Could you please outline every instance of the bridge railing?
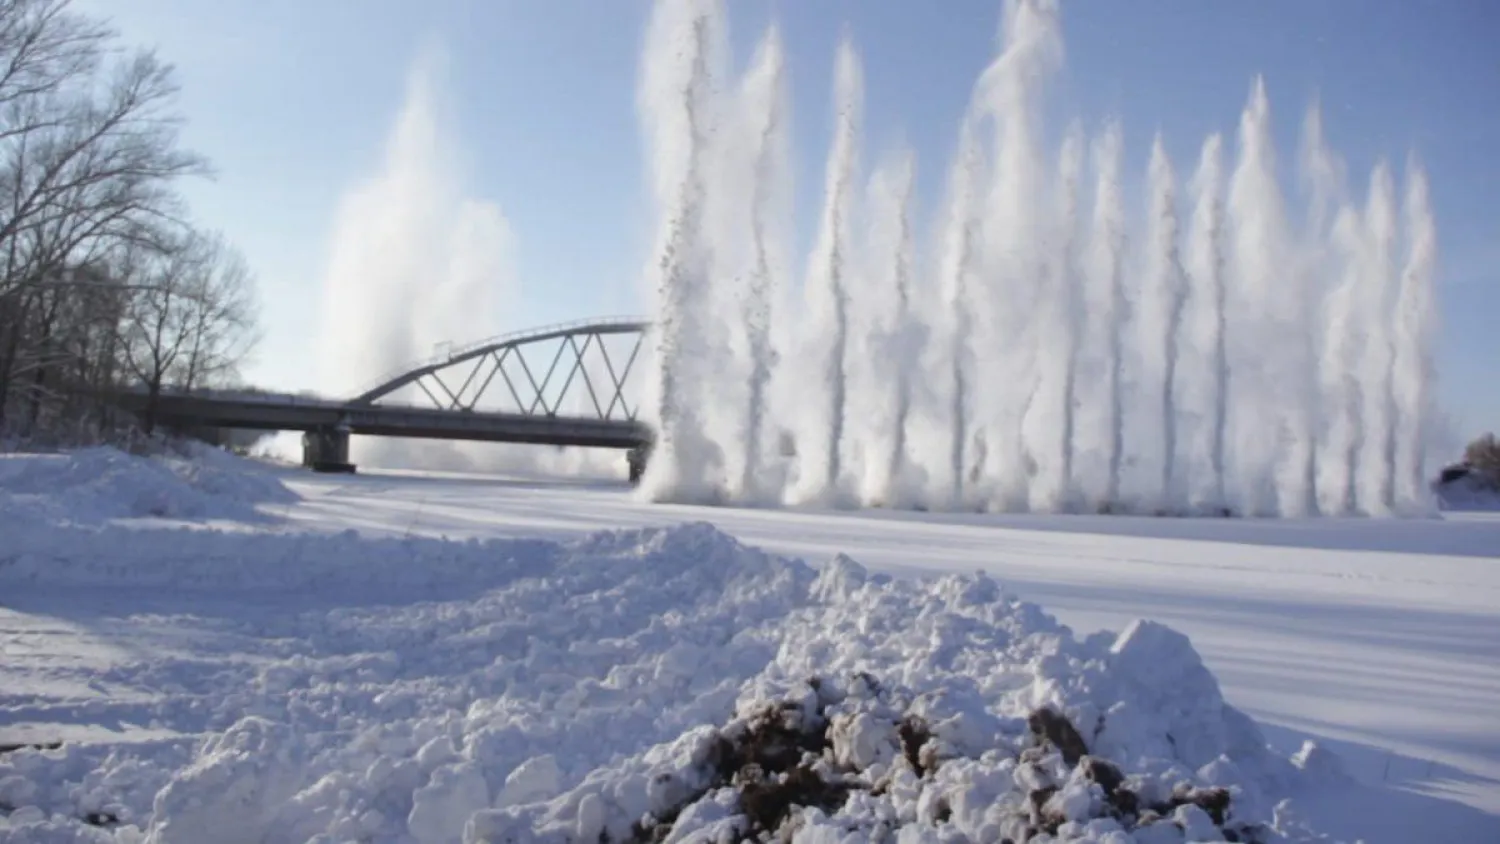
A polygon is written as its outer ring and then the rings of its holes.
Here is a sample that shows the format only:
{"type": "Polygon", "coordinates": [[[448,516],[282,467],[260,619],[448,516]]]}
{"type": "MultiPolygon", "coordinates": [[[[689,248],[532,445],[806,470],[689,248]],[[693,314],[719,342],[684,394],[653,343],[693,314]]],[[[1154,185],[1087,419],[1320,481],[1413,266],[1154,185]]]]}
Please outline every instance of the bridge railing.
{"type": "MultiPolygon", "coordinates": [[[[158,394],[163,400],[184,399],[196,403],[219,403],[239,405],[262,405],[280,408],[307,408],[348,413],[398,414],[403,413],[427,414],[451,412],[424,404],[404,402],[390,403],[374,406],[351,406],[347,400],[326,398],[317,395],[269,392],[256,390],[164,388],[158,394]]],[[[512,418],[529,417],[531,414],[487,411],[474,411],[455,418],[475,419],[479,420],[508,417],[512,418]]],[[[562,417],[559,421],[566,424],[618,423],[633,424],[634,420],[562,417]]],[[[117,393],[145,397],[147,393],[146,389],[124,388],[117,393]]]]}
{"type": "MultiPolygon", "coordinates": [[[[309,392],[293,393],[269,391],[252,388],[207,388],[203,387],[185,388],[179,386],[163,385],[158,392],[161,398],[181,397],[219,399],[249,403],[262,403],[286,405],[325,406],[342,406],[348,402],[342,398],[332,398],[309,392]]],[[[119,388],[116,393],[144,396],[150,393],[147,387],[135,384],[119,388]]]]}
{"type": "Polygon", "coordinates": [[[580,319],[508,332],[460,345],[453,346],[424,360],[393,369],[370,383],[370,390],[378,388],[414,371],[447,363],[477,350],[497,346],[521,344],[532,338],[564,333],[577,332],[592,328],[620,328],[648,324],[648,320],[642,317],[614,316],[610,317],[580,319]]]}

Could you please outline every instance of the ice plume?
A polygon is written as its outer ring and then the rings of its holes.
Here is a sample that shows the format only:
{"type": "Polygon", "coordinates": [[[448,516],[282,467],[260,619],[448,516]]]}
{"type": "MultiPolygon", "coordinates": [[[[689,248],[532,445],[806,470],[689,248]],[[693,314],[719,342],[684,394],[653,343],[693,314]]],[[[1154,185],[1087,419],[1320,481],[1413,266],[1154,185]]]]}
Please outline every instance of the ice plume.
{"type": "Polygon", "coordinates": [[[1270,97],[1263,79],[1255,78],[1234,134],[1213,133],[1181,175],[1157,136],[1143,168],[1126,167],[1123,126],[1116,120],[1049,131],[1048,89],[1065,60],[1057,0],[1006,0],[997,54],[975,81],[928,244],[912,201],[918,164],[906,150],[877,154],[872,174],[861,164],[863,77],[856,47],[843,39],[835,61],[834,127],[825,165],[821,208],[800,291],[789,281],[786,61],[774,29],[736,83],[730,77],[724,5],[706,0],[660,0],[648,38],[640,88],[661,231],[648,277],[658,298],[655,377],[658,441],[646,493],[659,500],[744,501],[986,510],[1272,516],[1416,515],[1431,512],[1425,457],[1438,424],[1432,389],[1437,238],[1426,177],[1414,157],[1404,167],[1404,194],[1390,165],[1376,166],[1364,197],[1350,192],[1315,99],[1305,113],[1296,190],[1281,185],[1270,97]],[[1127,214],[1127,172],[1144,173],[1142,200],[1127,214]]]}
{"type": "Polygon", "coordinates": [[[799,338],[813,374],[805,398],[809,408],[799,427],[798,475],[791,497],[798,502],[820,501],[827,503],[847,501],[849,490],[844,458],[852,451],[847,436],[849,426],[848,411],[851,317],[849,300],[857,282],[853,251],[863,88],[862,68],[853,44],[846,37],[837,48],[834,92],[836,121],[825,173],[825,199],[805,285],[810,328],[799,338]]]}
{"type": "Polygon", "coordinates": [[[655,499],[713,500],[724,494],[724,449],[704,425],[713,372],[712,363],[718,352],[710,298],[711,232],[706,212],[713,167],[711,144],[716,113],[715,66],[722,44],[722,7],[706,0],[674,0],[659,4],[648,32],[641,96],[653,158],[653,176],[663,220],[656,250],[657,313],[654,356],[658,376],[653,385],[657,444],[643,488],[655,499]]]}
{"type": "Polygon", "coordinates": [[[937,392],[945,398],[937,416],[945,422],[948,446],[947,484],[937,497],[951,507],[962,507],[973,502],[969,496],[970,442],[971,430],[967,424],[974,411],[975,349],[973,343],[973,304],[979,281],[975,278],[979,237],[976,188],[981,172],[980,152],[971,122],[964,122],[959,147],[949,178],[946,215],[941,233],[940,256],[937,282],[943,308],[940,322],[945,342],[935,344],[934,355],[938,361],[937,381],[945,387],[937,392]]]}
{"type": "Polygon", "coordinates": [[[920,352],[911,297],[914,271],[912,208],[915,180],[914,157],[905,150],[883,162],[869,185],[869,237],[862,250],[866,258],[861,295],[853,300],[855,321],[868,329],[855,339],[858,348],[850,405],[857,414],[860,453],[864,456],[859,498],[869,505],[898,505],[911,480],[908,463],[908,428],[913,400],[915,361],[920,352]]]}
{"type": "Polygon", "coordinates": [[[1085,468],[1092,503],[1101,510],[1120,500],[1121,472],[1124,460],[1124,361],[1123,334],[1128,315],[1124,276],[1125,226],[1121,178],[1122,135],[1120,126],[1112,120],[1097,140],[1093,152],[1096,180],[1090,244],[1089,303],[1087,335],[1091,342],[1086,347],[1094,357],[1096,378],[1077,395],[1097,397],[1085,405],[1094,424],[1083,442],[1084,450],[1103,456],[1103,465],[1085,468]]]}
{"type": "Polygon", "coordinates": [[[1437,323],[1433,290],[1437,266],[1437,236],[1426,172],[1413,154],[1406,165],[1407,180],[1404,207],[1406,238],[1406,259],[1399,284],[1394,323],[1393,400],[1396,408],[1394,484],[1397,507],[1413,513],[1431,512],[1434,507],[1424,463],[1424,450],[1434,427],[1433,384],[1436,376],[1432,350],[1437,323]]]}
{"type": "Polygon", "coordinates": [[[741,295],[742,327],[745,334],[743,353],[748,360],[747,389],[742,405],[745,419],[738,485],[734,492],[741,498],[758,499],[767,494],[769,468],[766,459],[772,369],[775,363],[772,329],[773,309],[783,294],[785,233],[781,229],[789,215],[786,206],[789,151],[785,83],[785,59],[779,31],[773,26],[763,38],[741,92],[748,147],[742,153],[746,165],[740,169],[751,177],[752,204],[747,228],[750,247],[743,273],[748,280],[741,295]]]}
{"type": "Polygon", "coordinates": [[[1226,508],[1229,364],[1228,360],[1225,263],[1224,250],[1223,139],[1215,133],[1205,141],[1191,184],[1193,199],[1192,221],[1187,240],[1188,289],[1185,318],[1187,345],[1198,353],[1184,359],[1184,383],[1182,413],[1185,422],[1192,426],[1186,461],[1192,469],[1188,481],[1188,509],[1201,513],[1219,512],[1226,508]]]}
{"type": "MultiPolygon", "coordinates": [[[[397,368],[429,356],[434,345],[446,341],[470,341],[501,332],[499,313],[514,292],[514,235],[498,204],[464,194],[464,174],[454,164],[458,151],[440,95],[445,61],[440,49],[428,48],[409,72],[403,104],[391,128],[377,172],[344,194],[333,227],[323,285],[323,321],[319,340],[320,390],[332,396],[354,396],[397,368]]],[[[465,448],[445,444],[355,439],[357,462],[468,464],[465,448]]]]}
{"type": "Polygon", "coordinates": [[[1185,296],[1183,272],[1179,256],[1176,178],[1159,134],[1151,149],[1148,179],[1149,200],[1147,225],[1146,292],[1142,305],[1141,340],[1150,371],[1156,376],[1140,386],[1149,403],[1142,410],[1144,435],[1159,434],[1157,458],[1152,464],[1160,467],[1159,487],[1154,490],[1167,510],[1181,511],[1185,505],[1179,466],[1177,376],[1181,339],[1181,323],[1185,296]]]}

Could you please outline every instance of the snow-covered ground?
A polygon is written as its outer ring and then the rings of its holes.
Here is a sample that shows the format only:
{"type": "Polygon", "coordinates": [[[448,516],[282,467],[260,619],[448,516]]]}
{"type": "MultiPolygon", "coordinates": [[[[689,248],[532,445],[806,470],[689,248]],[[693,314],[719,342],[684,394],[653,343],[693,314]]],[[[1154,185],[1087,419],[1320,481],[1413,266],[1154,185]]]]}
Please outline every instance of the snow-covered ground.
{"type": "MultiPolygon", "coordinates": [[[[775,806],[776,792],[715,770],[726,754],[776,769],[763,746],[771,702],[795,724],[775,728],[841,763],[791,775],[837,795],[839,826],[864,841],[881,820],[984,836],[1032,824],[1106,841],[1124,790],[1206,835],[1212,785],[1234,786],[1225,825],[1270,820],[1295,841],[1320,831],[1341,840],[1500,840],[1500,517],[1468,513],[1433,522],[1248,522],[710,509],[639,504],[622,484],[448,475],[313,476],[216,460],[206,472],[94,452],[76,458],[0,457],[0,745],[67,743],[0,754],[1,841],[306,841],[443,841],[550,830],[558,841],[627,828],[649,809],[701,834],[725,829],[737,803],[775,806]],[[1113,787],[1106,769],[1076,758],[1027,717],[1050,704],[1127,778],[1113,787]],[[934,740],[908,749],[910,724],[925,725],[934,740]],[[1308,738],[1334,753],[1305,752],[1308,738]]],[[[1158,823],[1137,840],[1173,840],[1175,825],[1158,823]]]]}

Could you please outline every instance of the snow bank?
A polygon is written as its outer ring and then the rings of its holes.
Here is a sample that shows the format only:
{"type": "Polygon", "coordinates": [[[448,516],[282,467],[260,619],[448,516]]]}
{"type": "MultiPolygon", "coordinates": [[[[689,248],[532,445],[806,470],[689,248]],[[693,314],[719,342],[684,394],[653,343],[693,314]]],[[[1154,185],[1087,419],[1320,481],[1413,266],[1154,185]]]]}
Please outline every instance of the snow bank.
{"type": "Polygon", "coordinates": [[[264,519],[257,505],[294,503],[299,497],[264,467],[214,448],[185,446],[178,453],[142,458],[111,447],[99,447],[54,454],[0,454],[0,519],[7,521],[41,520],[56,523],[98,523],[119,518],[160,518],[186,520],[220,519],[246,521],[264,519]]]}
{"type": "Polygon", "coordinates": [[[1500,490],[1495,485],[1483,479],[1476,473],[1470,472],[1446,483],[1436,483],[1433,488],[1442,510],[1457,511],[1500,512],[1500,490]]]}
{"type": "MultiPolygon", "coordinates": [[[[1269,753],[1254,723],[1228,705],[1186,638],[1150,622],[1083,639],[981,575],[914,582],[874,576],[842,556],[820,570],[764,554],[702,524],[595,535],[575,542],[507,541],[458,543],[194,531],[51,529],[0,571],[0,594],[69,594],[95,586],[129,596],[132,587],[193,586],[177,612],[213,615],[199,635],[218,637],[193,653],[147,652],[110,671],[109,681],[152,693],[122,709],[84,707],[83,717],[148,723],[192,737],[137,746],[24,749],[0,755],[0,842],[45,840],[183,842],[340,841],[419,842],[713,840],[721,833],[775,827],[799,841],[864,840],[900,828],[901,840],[995,840],[994,832],[1048,834],[1062,840],[1183,841],[1183,835],[1277,838],[1278,800],[1315,775],[1269,753]]],[[[1309,751],[1310,772],[1337,768],[1309,751]]]]}
{"type": "Polygon", "coordinates": [[[1302,775],[1295,763],[1272,755],[1251,719],[1224,703],[1213,677],[1181,633],[1139,621],[1117,636],[1104,634],[1081,641],[1033,605],[1014,600],[983,575],[917,583],[871,578],[851,560],[831,563],[812,587],[813,603],[788,615],[777,657],[748,684],[727,724],[697,729],[590,774],[581,785],[549,801],[476,813],[467,829],[466,842],[511,842],[732,840],[770,834],[797,842],[872,840],[895,833],[901,841],[1046,841],[1276,840],[1278,821],[1271,798],[1296,788],[1302,775]]]}

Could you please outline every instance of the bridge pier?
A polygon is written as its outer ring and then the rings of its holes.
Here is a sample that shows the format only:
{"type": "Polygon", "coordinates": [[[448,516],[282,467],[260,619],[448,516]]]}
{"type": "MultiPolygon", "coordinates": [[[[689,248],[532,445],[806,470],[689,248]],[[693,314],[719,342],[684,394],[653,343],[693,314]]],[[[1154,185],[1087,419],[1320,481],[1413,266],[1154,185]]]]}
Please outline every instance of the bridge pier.
{"type": "Polygon", "coordinates": [[[641,444],[631,448],[627,454],[627,459],[629,470],[629,480],[632,486],[638,485],[644,475],[653,449],[651,444],[641,444]]]}
{"type": "Polygon", "coordinates": [[[350,432],[342,426],[333,428],[319,428],[303,433],[303,465],[319,472],[336,472],[351,473],[355,471],[355,466],[349,462],[349,448],[350,432]]]}

